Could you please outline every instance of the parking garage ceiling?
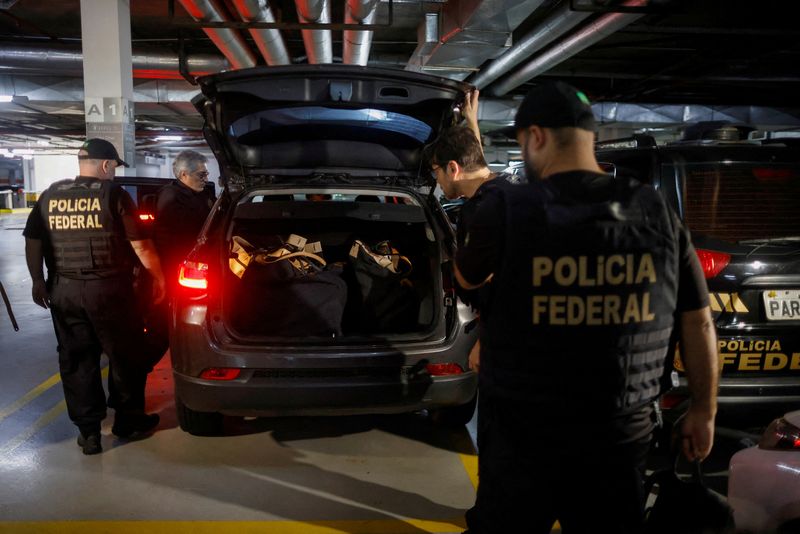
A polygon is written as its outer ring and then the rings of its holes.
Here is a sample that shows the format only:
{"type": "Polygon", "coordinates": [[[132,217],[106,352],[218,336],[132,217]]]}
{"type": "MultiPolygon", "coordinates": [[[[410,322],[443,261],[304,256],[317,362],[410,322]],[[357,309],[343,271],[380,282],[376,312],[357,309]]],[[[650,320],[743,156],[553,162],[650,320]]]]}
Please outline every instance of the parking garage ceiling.
{"type": "MultiPolygon", "coordinates": [[[[200,120],[189,102],[197,90],[181,75],[179,57],[185,59],[184,74],[195,75],[243,66],[333,61],[411,70],[465,80],[483,89],[484,101],[497,100],[483,111],[486,123],[501,123],[513,115],[513,99],[544,79],[564,79],[583,89],[597,104],[605,104],[604,121],[619,120],[621,109],[638,111],[642,122],[679,122],[693,118],[712,118],[715,111],[736,121],[761,120],[766,124],[796,126],[800,121],[796,97],[800,90],[800,34],[783,1],[692,0],[335,0],[130,0],[138,145],[147,145],[153,136],[172,128],[199,137],[200,120]]],[[[16,95],[12,102],[0,103],[0,140],[18,140],[35,134],[66,140],[84,135],[81,47],[98,45],[81,41],[79,0],[48,2],[32,0],[0,1],[0,94],[16,95]]]]}

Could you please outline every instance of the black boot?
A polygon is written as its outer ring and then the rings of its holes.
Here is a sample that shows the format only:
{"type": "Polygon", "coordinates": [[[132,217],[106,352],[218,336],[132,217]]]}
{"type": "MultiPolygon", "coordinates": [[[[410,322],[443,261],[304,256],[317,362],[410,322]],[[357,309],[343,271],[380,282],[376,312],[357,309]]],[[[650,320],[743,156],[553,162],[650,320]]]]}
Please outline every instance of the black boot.
{"type": "Polygon", "coordinates": [[[82,449],[83,454],[90,455],[98,454],[102,452],[101,435],[99,432],[93,432],[85,435],[82,432],[77,439],[77,443],[82,449]]]}
{"type": "Polygon", "coordinates": [[[158,425],[160,418],[158,414],[147,414],[129,415],[117,413],[112,428],[112,433],[118,437],[123,438],[129,437],[135,433],[142,433],[147,432],[153,429],[158,425]]]}

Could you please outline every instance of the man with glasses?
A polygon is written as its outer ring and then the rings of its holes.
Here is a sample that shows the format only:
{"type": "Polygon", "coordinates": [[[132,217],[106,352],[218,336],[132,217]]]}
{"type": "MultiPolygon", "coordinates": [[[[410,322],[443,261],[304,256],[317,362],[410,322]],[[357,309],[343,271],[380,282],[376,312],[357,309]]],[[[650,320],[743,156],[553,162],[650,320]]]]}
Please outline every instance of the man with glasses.
{"type": "MultiPolygon", "coordinates": [[[[164,187],[159,191],[156,205],[154,227],[154,241],[163,266],[167,282],[167,291],[169,295],[177,280],[181,263],[194,246],[197,236],[209,214],[215,198],[207,189],[209,173],[206,165],[207,157],[193,150],[185,150],[178,154],[173,163],[174,181],[164,187]]],[[[162,358],[168,347],[168,300],[157,306],[152,306],[145,312],[147,352],[152,367],[162,358]]]]}
{"type": "Polygon", "coordinates": [[[147,373],[140,352],[142,328],[140,319],[135,312],[132,278],[136,256],[155,281],[153,300],[158,303],[165,297],[164,278],[155,248],[139,226],[134,202],[128,193],[112,181],[117,165],[127,166],[110,142],[100,139],[88,139],[78,153],[80,175],[73,179],[56,182],[43,193],[29,216],[25,229],[27,265],[32,278],[32,294],[35,304],[50,309],[58,342],[59,366],[69,417],[80,430],[78,444],[86,455],[102,452],[100,429],[107,407],[101,379],[100,356],[104,352],[109,360],[109,405],[115,408],[116,414],[112,432],[122,438],[153,429],[159,423],[159,415],[144,413],[144,392],[147,373]],[[48,281],[44,276],[42,261],[48,266],[48,281]]]}

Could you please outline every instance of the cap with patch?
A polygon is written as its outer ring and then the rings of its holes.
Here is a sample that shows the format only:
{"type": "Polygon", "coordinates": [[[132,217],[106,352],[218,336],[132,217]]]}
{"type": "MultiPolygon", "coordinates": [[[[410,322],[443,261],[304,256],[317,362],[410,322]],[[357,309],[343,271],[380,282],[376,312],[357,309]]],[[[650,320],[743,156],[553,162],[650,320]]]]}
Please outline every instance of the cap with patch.
{"type": "Polygon", "coordinates": [[[115,160],[119,166],[129,167],[129,165],[120,158],[118,153],[113,144],[106,140],[98,138],[87,139],[80,148],[81,151],[86,151],[86,155],[79,155],[77,159],[88,159],[111,160],[115,160]]]}
{"type": "Polygon", "coordinates": [[[506,128],[502,131],[512,137],[516,135],[516,131],[533,125],[550,128],[574,127],[594,131],[596,124],[589,100],[585,94],[572,86],[563,82],[545,82],[534,88],[528,92],[517,111],[513,127],[506,128]]]}

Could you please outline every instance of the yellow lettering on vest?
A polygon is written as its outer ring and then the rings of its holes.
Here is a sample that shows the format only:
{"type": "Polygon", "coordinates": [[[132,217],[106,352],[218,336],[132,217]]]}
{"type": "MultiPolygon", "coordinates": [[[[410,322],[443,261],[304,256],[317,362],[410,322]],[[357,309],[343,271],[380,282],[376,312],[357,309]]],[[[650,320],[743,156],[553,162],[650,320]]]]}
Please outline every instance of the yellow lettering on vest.
{"type": "Polygon", "coordinates": [[[536,287],[541,286],[542,278],[551,274],[553,267],[553,263],[550,257],[533,257],[533,286],[536,287]]]}
{"type": "Polygon", "coordinates": [[[754,349],[757,351],[764,351],[765,349],[765,341],[761,340],[757,340],[754,344],[754,349]]]}
{"type": "Polygon", "coordinates": [[[740,351],[739,350],[739,342],[736,340],[730,340],[728,343],[728,350],[734,352],[740,351]]]}
{"type": "Polygon", "coordinates": [[[88,209],[91,211],[99,211],[101,210],[99,198],[94,198],[92,202],[91,207],[88,209]]]}
{"type": "Polygon", "coordinates": [[[48,212],[51,212],[55,210],[57,206],[57,200],[51,199],[48,204],[48,212]]]}
{"type": "Polygon", "coordinates": [[[642,296],[642,322],[648,322],[654,320],[655,316],[649,309],[650,299],[650,292],[645,292],[642,296]]]}
{"type": "MultiPolygon", "coordinates": [[[[601,316],[603,313],[603,304],[604,298],[600,295],[591,295],[586,298],[586,325],[599,325],[603,324],[601,316]]],[[[613,295],[605,296],[606,299],[610,299],[613,295]]]]}
{"type": "Polygon", "coordinates": [[[718,340],[718,351],[719,351],[723,350],[726,346],[727,345],[727,341],[723,340],[718,340]]]}
{"type": "Polygon", "coordinates": [[[67,211],[66,210],[67,206],[67,202],[63,199],[59,199],[57,202],[57,210],[61,212],[67,211]]]}
{"type": "Polygon", "coordinates": [[[624,264],[624,258],[620,255],[611,255],[605,265],[605,277],[608,283],[612,285],[619,285],[623,283],[624,279],[624,275],[622,271],[622,267],[624,264]]]}
{"type": "MultiPolygon", "coordinates": [[[[76,229],[77,227],[77,220],[79,216],[74,214],[70,215],[69,216],[69,228],[72,229],[76,229]]],[[[83,215],[79,217],[83,218],[83,215]]]]}
{"type": "Polygon", "coordinates": [[[778,351],[782,350],[781,348],[780,341],[778,340],[774,340],[773,345],[767,350],[774,351],[778,351]]]}
{"type": "Polygon", "coordinates": [[[761,354],[757,353],[741,353],[739,363],[738,369],[741,371],[755,371],[759,370],[759,361],[761,354]]]}
{"type": "Polygon", "coordinates": [[[619,295],[607,295],[604,299],[603,324],[620,324],[621,322],[619,311],[621,307],[621,299],[619,295]]]}
{"type": "Polygon", "coordinates": [[[89,199],[82,198],[77,201],[79,211],[87,211],[88,207],[88,203],[89,199]]]}
{"type": "Polygon", "coordinates": [[[568,296],[566,305],[567,311],[567,325],[575,325],[583,323],[586,311],[585,308],[585,304],[583,298],[576,296],[568,296]]]}
{"type": "Polygon", "coordinates": [[[565,310],[566,297],[562,295],[550,296],[549,315],[549,323],[552,325],[565,325],[565,320],[564,316],[565,310]]]}
{"type": "Polygon", "coordinates": [[[656,283],[656,273],[651,253],[646,253],[642,256],[635,282],[637,284],[641,284],[646,278],[649,283],[656,283]]]}
{"type": "Polygon", "coordinates": [[[548,297],[541,295],[535,295],[533,298],[533,324],[540,324],[540,315],[547,311],[547,303],[548,297]]]}
{"type": "Polygon", "coordinates": [[[91,218],[83,215],[79,215],[77,221],[77,228],[82,229],[86,228],[85,227],[86,222],[87,218],[91,218]]]}
{"type": "Polygon", "coordinates": [[[720,372],[727,365],[734,365],[736,358],[736,353],[720,353],[719,354],[721,362],[720,372]]]}
{"type": "Polygon", "coordinates": [[[579,277],[578,282],[579,286],[584,287],[590,287],[595,286],[595,279],[588,277],[588,269],[587,262],[588,258],[585,256],[580,256],[578,259],[578,269],[579,277]]]}
{"type": "Polygon", "coordinates": [[[792,354],[790,366],[790,370],[800,370],[800,353],[797,352],[792,354]]]}
{"type": "Polygon", "coordinates": [[[634,256],[631,254],[627,254],[625,257],[625,282],[628,286],[634,282],[634,256]]]}
{"type": "Polygon", "coordinates": [[[597,267],[596,271],[597,281],[597,285],[604,285],[605,281],[604,280],[604,267],[605,257],[601,255],[597,257],[597,267]]]}
{"type": "Polygon", "coordinates": [[[48,226],[51,230],[54,229],[55,221],[55,217],[53,216],[48,216],[48,226]]]}
{"type": "Polygon", "coordinates": [[[789,359],[787,355],[780,353],[767,353],[764,364],[764,370],[779,370],[787,366],[789,362],[789,359]]]}
{"type": "Polygon", "coordinates": [[[574,258],[567,256],[565,256],[558,259],[555,263],[554,274],[555,281],[562,286],[568,286],[573,284],[577,276],[577,265],[574,258]]]}
{"type": "Polygon", "coordinates": [[[627,299],[626,308],[623,317],[623,323],[628,323],[633,322],[637,323],[641,320],[639,308],[638,303],[638,299],[636,294],[630,294],[627,299]]]}

